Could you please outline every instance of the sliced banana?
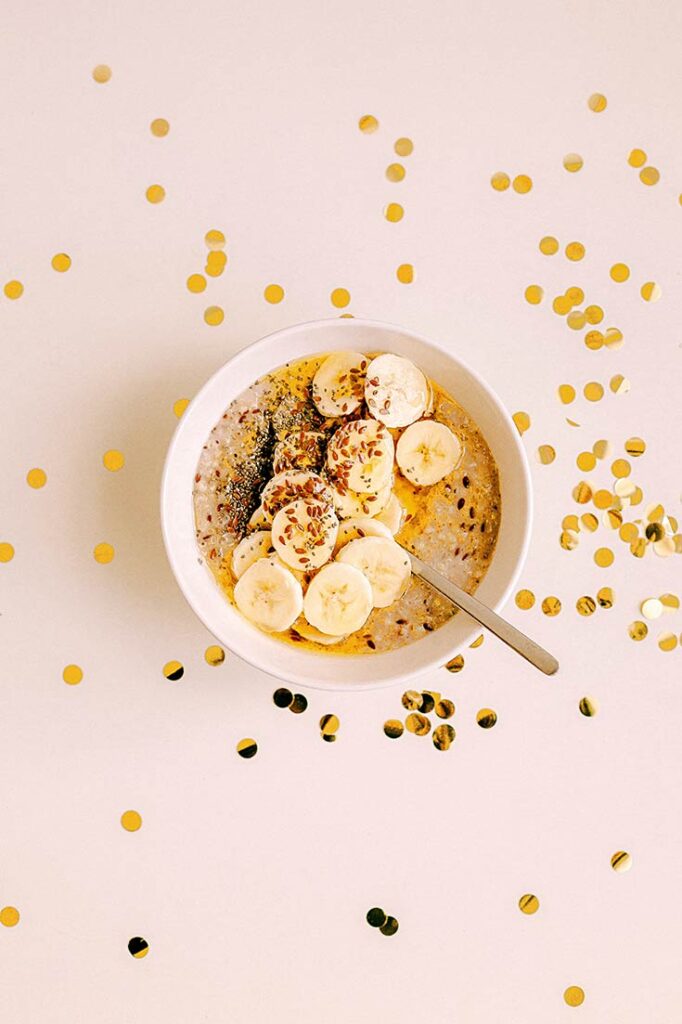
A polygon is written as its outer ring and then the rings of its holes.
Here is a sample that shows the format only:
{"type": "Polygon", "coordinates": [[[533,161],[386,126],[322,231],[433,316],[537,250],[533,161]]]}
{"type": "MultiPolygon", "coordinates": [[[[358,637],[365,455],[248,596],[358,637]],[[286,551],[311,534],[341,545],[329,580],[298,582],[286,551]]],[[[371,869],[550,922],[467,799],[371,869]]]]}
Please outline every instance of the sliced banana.
{"type": "Polygon", "coordinates": [[[349,564],[335,562],[324,566],[313,578],[305,595],[303,603],[303,613],[308,623],[323,633],[333,636],[347,635],[362,627],[372,609],[372,589],[368,580],[361,571],[349,564]]]}
{"type": "Polygon", "coordinates": [[[438,482],[448,475],[456,466],[461,458],[462,448],[458,439],[446,425],[433,420],[428,419],[412,424],[402,433],[396,446],[396,459],[401,472],[409,481],[417,486],[429,486],[438,482]]]}
{"type": "Polygon", "coordinates": [[[400,529],[402,525],[404,513],[404,509],[396,495],[392,493],[386,506],[375,518],[375,522],[380,523],[386,526],[391,535],[395,535],[400,529]]]}
{"type": "Polygon", "coordinates": [[[327,473],[336,481],[342,481],[351,489],[358,492],[377,492],[391,479],[394,459],[394,444],[392,436],[386,427],[376,420],[360,419],[346,423],[335,432],[327,448],[327,473]]]}
{"type": "Polygon", "coordinates": [[[369,360],[361,353],[350,351],[332,352],[319,367],[312,380],[311,392],[313,401],[320,413],[326,417],[336,417],[349,414],[358,408],[364,398],[365,374],[369,360]]]}
{"type": "Polygon", "coordinates": [[[390,481],[376,493],[360,493],[346,488],[340,483],[331,485],[334,506],[338,517],[344,519],[352,517],[373,516],[384,509],[388,503],[392,492],[390,481]]]}
{"type": "Polygon", "coordinates": [[[272,543],[270,530],[259,530],[243,538],[236,546],[232,552],[231,568],[234,575],[238,580],[243,574],[255,561],[272,553],[274,549],[272,543]]]}
{"type": "Polygon", "coordinates": [[[335,548],[335,553],[339,551],[344,545],[355,539],[367,536],[381,536],[391,539],[392,536],[388,527],[377,519],[368,517],[351,517],[340,522],[338,530],[335,548]]]}
{"type": "Polygon", "coordinates": [[[289,434],[275,445],[273,456],[273,469],[275,474],[293,470],[310,470],[316,472],[323,466],[326,435],[318,431],[300,429],[289,434]]]}
{"type": "Polygon", "coordinates": [[[272,517],[267,516],[261,504],[259,505],[252,514],[248,522],[248,529],[265,530],[269,531],[272,517]]]}
{"type": "Polygon", "coordinates": [[[387,352],[372,360],[367,368],[365,391],[365,400],[372,415],[390,428],[407,426],[420,418],[426,409],[429,398],[429,391],[426,379],[421,370],[408,359],[387,352]]]}
{"type": "Polygon", "coordinates": [[[295,500],[300,499],[312,498],[320,500],[329,506],[333,504],[332,494],[328,485],[318,474],[305,470],[293,470],[276,474],[265,486],[261,495],[261,506],[265,515],[269,517],[270,523],[280,509],[295,500]]]}
{"type": "Polygon", "coordinates": [[[339,551],[336,564],[342,563],[354,566],[366,576],[371,586],[374,607],[381,608],[389,606],[405,592],[411,578],[411,565],[408,555],[391,539],[380,537],[367,537],[352,541],[339,551]]]}
{"type": "Polygon", "coordinates": [[[333,508],[320,500],[299,498],[280,509],[275,516],[272,525],[272,544],[280,559],[294,569],[305,571],[318,568],[329,560],[333,552],[338,530],[338,520],[333,508]]]}
{"type": "Polygon", "coordinates": [[[243,615],[266,632],[278,632],[288,629],[301,613],[303,606],[303,592],[300,584],[289,570],[279,563],[269,558],[261,558],[254,562],[243,574],[237,582],[234,589],[234,597],[238,608],[243,615]]]}
{"type": "Polygon", "coordinates": [[[346,635],[331,635],[324,633],[312,626],[301,616],[294,624],[293,629],[303,638],[325,646],[330,646],[338,643],[346,639],[346,635]]]}

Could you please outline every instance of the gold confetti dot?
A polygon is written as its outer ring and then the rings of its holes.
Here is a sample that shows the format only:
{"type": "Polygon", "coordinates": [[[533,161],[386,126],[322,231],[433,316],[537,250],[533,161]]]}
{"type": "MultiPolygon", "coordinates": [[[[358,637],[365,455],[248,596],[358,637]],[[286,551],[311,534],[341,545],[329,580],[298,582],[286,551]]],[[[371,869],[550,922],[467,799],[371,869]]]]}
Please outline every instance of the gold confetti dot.
{"type": "Polygon", "coordinates": [[[476,717],[477,724],[482,728],[486,730],[492,728],[496,724],[498,716],[494,710],[489,708],[482,708],[477,712],[476,717]]]}
{"type": "Polygon", "coordinates": [[[492,175],[490,183],[493,189],[497,191],[504,191],[508,189],[510,185],[510,178],[505,172],[497,172],[492,175]]]}
{"type": "Polygon", "coordinates": [[[398,738],[403,735],[404,728],[403,723],[396,719],[388,720],[384,723],[383,730],[386,736],[392,739],[398,738]]]}
{"type": "Polygon", "coordinates": [[[156,137],[164,137],[169,133],[170,125],[168,121],[164,118],[155,118],[150,124],[151,133],[156,137]]]}
{"type": "Polygon", "coordinates": [[[589,472],[595,468],[596,464],[596,456],[591,452],[581,452],[576,459],[576,463],[579,469],[585,472],[589,472]]]}
{"type": "Polygon", "coordinates": [[[605,609],[608,609],[612,607],[614,602],[614,594],[612,588],[608,587],[602,587],[597,594],[597,599],[600,606],[605,609]]]}
{"type": "Polygon", "coordinates": [[[533,915],[539,910],[539,899],[533,894],[525,894],[518,900],[518,905],[521,912],[527,915],[533,915]]]}
{"type": "Polygon", "coordinates": [[[594,562],[600,567],[605,568],[611,566],[614,560],[614,554],[612,550],[605,547],[601,547],[596,550],[594,554],[594,562]]]}
{"type": "Polygon", "coordinates": [[[624,478],[630,475],[631,467],[628,461],[624,459],[617,459],[612,463],[611,470],[615,478],[624,478]]]}
{"type": "Polygon", "coordinates": [[[535,603],[535,597],[532,591],[527,589],[523,589],[518,591],[515,597],[515,602],[518,608],[525,610],[531,609],[535,603]]]}
{"type": "Polygon", "coordinates": [[[204,291],[207,285],[207,282],[203,274],[196,273],[191,275],[187,278],[186,285],[189,291],[196,294],[204,291]]]}
{"type": "Polygon", "coordinates": [[[566,530],[572,530],[577,532],[580,529],[579,522],[577,515],[573,514],[568,514],[570,515],[566,515],[562,521],[562,528],[566,530]]]}
{"type": "Polygon", "coordinates": [[[609,273],[612,280],[618,283],[622,283],[628,280],[630,276],[630,269],[625,263],[617,263],[611,266],[609,273]]]}
{"type": "Polygon", "coordinates": [[[63,670],[62,675],[63,681],[69,685],[77,685],[83,680],[83,671],[80,666],[73,664],[69,664],[63,670]]]}
{"type": "Polygon", "coordinates": [[[401,221],[404,215],[404,209],[399,203],[390,202],[384,209],[384,216],[387,221],[394,223],[401,221]]]}
{"type": "Polygon", "coordinates": [[[453,716],[455,712],[455,705],[450,699],[442,699],[435,703],[435,712],[438,717],[442,719],[447,719],[453,716]]]}
{"type": "Polygon", "coordinates": [[[594,698],[588,697],[586,696],[581,699],[578,706],[581,714],[586,717],[594,717],[598,711],[598,705],[594,698]]]}
{"type": "Polygon", "coordinates": [[[92,72],[92,76],[95,82],[102,84],[106,83],[111,79],[112,73],[111,68],[103,63],[99,65],[95,66],[92,72]]]}
{"type": "Polygon", "coordinates": [[[413,712],[406,717],[405,725],[409,732],[420,736],[428,734],[431,728],[431,721],[424,715],[417,712],[413,712]]]}
{"type": "Polygon", "coordinates": [[[563,316],[569,313],[571,309],[571,302],[566,295],[555,296],[552,304],[552,308],[555,313],[563,316]]]}
{"type": "Polygon", "coordinates": [[[608,509],[603,513],[602,520],[603,524],[608,528],[615,530],[619,529],[622,523],[622,513],[616,509],[608,509]]]}
{"type": "Polygon", "coordinates": [[[125,462],[125,458],[122,452],[118,450],[107,450],[102,457],[103,464],[106,469],[112,472],[116,472],[123,468],[125,462]]]}
{"type": "Polygon", "coordinates": [[[568,259],[572,261],[579,261],[583,259],[585,255],[585,248],[582,243],[574,241],[567,244],[565,250],[565,254],[568,259]]]}
{"type": "Polygon", "coordinates": [[[561,612],[562,605],[560,599],[554,596],[549,596],[544,598],[541,605],[543,613],[549,617],[553,617],[557,615],[561,612]]]}
{"type": "Polygon", "coordinates": [[[161,203],[165,198],[166,193],[164,187],[158,184],[153,184],[148,187],[145,194],[149,203],[154,204],[161,203]]]}
{"type": "Polygon", "coordinates": [[[456,736],[454,728],[449,724],[444,723],[436,727],[433,732],[432,741],[437,750],[443,751],[449,749],[456,736]]]}
{"type": "Polygon", "coordinates": [[[609,383],[610,389],[614,394],[624,394],[630,392],[630,381],[621,374],[616,374],[611,378],[609,383]]]}
{"type": "Polygon", "coordinates": [[[588,483],[584,481],[580,481],[572,491],[572,495],[575,501],[580,504],[587,504],[592,498],[592,489],[588,483]]]}
{"type": "Polygon", "coordinates": [[[598,401],[604,396],[604,388],[599,382],[590,382],[585,385],[583,392],[586,399],[593,402],[598,401]]]}
{"type": "Polygon", "coordinates": [[[610,863],[614,871],[621,873],[627,872],[631,868],[632,864],[631,855],[625,851],[618,851],[612,855],[610,863]]]}
{"type": "Polygon", "coordinates": [[[211,229],[205,233],[204,239],[206,246],[212,251],[220,250],[225,246],[226,240],[224,233],[218,229],[211,229]]]}
{"type": "Polygon", "coordinates": [[[339,309],[345,307],[350,303],[351,297],[350,292],[344,288],[336,288],[331,293],[330,298],[332,305],[339,309]]]}
{"type": "Polygon", "coordinates": [[[368,134],[374,133],[379,127],[379,123],[376,117],[372,115],[363,115],[358,122],[358,126],[361,132],[368,134]]]}
{"type": "Polygon", "coordinates": [[[7,298],[15,300],[21,297],[24,291],[24,286],[19,280],[11,280],[4,285],[4,293],[7,298]]]}
{"type": "Polygon", "coordinates": [[[658,169],[652,166],[646,166],[640,172],[639,177],[643,184],[650,186],[657,184],[660,179],[660,173],[658,169]]]}
{"type": "Polygon", "coordinates": [[[598,439],[593,445],[592,450],[597,459],[603,459],[612,451],[612,447],[609,441],[605,439],[598,439]]]}
{"type": "Polygon", "coordinates": [[[576,608],[579,614],[583,616],[589,616],[593,614],[596,609],[596,603],[593,598],[587,595],[583,595],[576,601],[576,608]]]}
{"type": "Polygon", "coordinates": [[[319,727],[323,736],[330,736],[335,734],[338,730],[340,726],[339,718],[334,714],[324,714],[319,721],[319,727]]]}
{"type": "Polygon", "coordinates": [[[47,480],[47,476],[44,470],[40,468],[31,468],[26,475],[26,480],[29,486],[34,489],[39,489],[45,486],[47,480]]]}
{"type": "Polygon", "coordinates": [[[134,832],[140,829],[142,825],[142,817],[136,810],[127,810],[120,816],[120,823],[124,830],[130,832],[134,832]]]}
{"type": "Polygon", "coordinates": [[[595,532],[598,527],[598,521],[596,516],[591,513],[585,513],[580,518],[581,525],[589,532],[595,532]]]}
{"type": "Polygon", "coordinates": [[[546,255],[555,255],[559,248],[559,244],[557,239],[552,236],[544,236],[539,243],[540,252],[546,255]]]}
{"type": "Polygon", "coordinates": [[[205,268],[205,272],[211,277],[217,277],[222,274],[227,262],[227,257],[224,251],[220,250],[212,250],[208,252],[205,268]]]}
{"type": "Polygon", "coordinates": [[[239,756],[245,759],[249,759],[255,756],[258,748],[255,740],[251,738],[243,738],[236,744],[236,749],[239,756]]]}
{"type": "Polygon", "coordinates": [[[518,175],[513,179],[512,186],[514,191],[520,194],[527,194],[532,188],[532,179],[526,175],[518,175]]]}
{"type": "Polygon", "coordinates": [[[564,156],[563,161],[563,165],[566,170],[572,173],[578,172],[583,166],[583,159],[579,154],[573,153],[569,153],[564,156]]]}
{"type": "Polygon", "coordinates": [[[521,435],[529,429],[531,425],[531,421],[530,417],[526,412],[518,411],[513,414],[513,420],[518,430],[521,435]]]}
{"type": "Polygon", "coordinates": [[[665,652],[669,652],[673,650],[677,647],[678,641],[677,636],[669,632],[659,634],[658,643],[658,647],[665,652]]]}
{"type": "Polygon", "coordinates": [[[107,564],[113,560],[115,552],[113,546],[105,542],[103,542],[96,545],[93,551],[93,555],[96,561],[101,564],[107,564]]]}
{"type": "Polygon", "coordinates": [[[630,545],[630,551],[633,557],[643,558],[646,550],[646,539],[637,537],[630,545]]]}
{"type": "Polygon", "coordinates": [[[218,306],[208,306],[204,312],[204,320],[208,326],[219,326],[224,320],[224,312],[222,308],[218,306]]]}
{"type": "Polygon", "coordinates": [[[272,304],[277,304],[283,300],[285,293],[283,287],[278,284],[270,284],[265,287],[263,294],[266,301],[272,304]]]}
{"type": "Polygon", "coordinates": [[[646,282],[641,287],[640,292],[641,296],[645,301],[653,303],[659,301],[662,295],[662,289],[656,282],[646,282]]]}
{"type": "Polygon", "coordinates": [[[568,327],[574,330],[580,330],[586,325],[586,317],[583,311],[576,310],[569,313],[567,319],[568,327]]]}
{"type": "Polygon", "coordinates": [[[465,662],[462,655],[457,655],[445,664],[445,668],[449,671],[453,673],[457,673],[461,671],[464,667],[465,662]]]}
{"type": "Polygon", "coordinates": [[[186,398],[182,398],[175,401],[173,405],[173,411],[176,417],[179,418],[181,417],[189,404],[190,400],[186,398]]]}
{"type": "Polygon", "coordinates": [[[558,395],[561,402],[566,405],[572,403],[576,396],[575,388],[569,384],[561,384],[558,389],[558,395]]]}
{"type": "Polygon", "coordinates": [[[13,927],[17,925],[20,919],[20,914],[18,910],[11,906],[4,906],[0,911],[0,923],[5,927],[13,927]]]}
{"type": "Polygon", "coordinates": [[[205,661],[211,666],[217,666],[222,664],[225,660],[226,655],[224,649],[218,645],[211,645],[206,648],[204,655],[205,661]]]}
{"type": "Polygon", "coordinates": [[[71,266],[72,261],[69,255],[65,253],[59,253],[52,256],[51,265],[54,270],[60,273],[68,271],[71,266]]]}
{"type": "Polygon", "coordinates": [[[412,264],[401,264],[396,271],[396,276],[399,282],[403,284],[412,284],[414,277],[414,269],[412,264]]]}
{"type": "Polygon", "coordinates": [[[412,140],[407,137],[400,137],[394,144],[394,150],[397,155],[404,157],[411,155],[414,148],[412,140]]]}
{"type": "Polygon", "coordinates": [[[621,331],[617,328],[609,327],[606,331],[604,337],[604,344],[608,349],[617,350],[621,348],[623,344],[623,336],[621,331]]]}
{"type": "Polygon", "coordinates": [[[473,640],[469,646],[471,649],[475,649],[479,647],[483,644],[485,638],[483,634],[481,634],[474,641],[473,640]]]}
{"type": "Polygon", "coordinates": [[[598,489],[593,496],[593,500],[596,507],[602,510],[611,507],[613,504],[614,498],[610,491],[603,489],[598,489]]]}
{"type": "Polygon", "coordinates": [[[184,667],[181,662],[172,659],[163,666],[163,674],[168,680],[177,681],[183,677],[184,673],[184,667]]]}
{"type": "Polygon", "coordinates": [[[402,706],[408,710],[421,710],[422,704],[422,694],[420,691],[412,690],[407,690],[402,695],[401,700],[402,706]]]}
{"type": "Polygon", "coordinates": [[[570,301],[573,306],[577,305],[583,302],[585,296],[584,295],[584,290],[577,286],[570,286],[566,291],[565,295],[570,301]]]}
{"type": "Polygon", "coordinates": [[[525,290],[525,298],[528,303],[535,305],[541,303],[544,293],[542,287],[538,285],[529,285],[525,290]]]}
{"type": "Polygon", "coordinates": [[[680,600],[678,596],[670,593],[667,593],[660,596],[659,600],[660,600],[665,610],[677,610],[680,606],[680,600]]]}
{"type": "Polygon", "coordinates": [[[635,148],[630,153],[628,157],[628,162],[631,166],[636,168],[641,167],[646,163],[647,156],[643,150],[635,148]]]}
{"type": "Polygon", "coordinates": [[[567,550],[573,550],[578,546],[579,540],[577,532],[569,529],[562,532],[560,536],[560,545],[567,550]]]}
{"type": "Polygon", "coordinates": [[[146,940],[139,936],[137,936],[130,939],[128,943],[128,949],[130,953],[134,958],[139,959],[146,957],[149,951],[149,946],[146,940]]]}
{"type": "Polygon", "coordinates": [[[538,447],[537,454],[539,460],[541,464],[546,465],[550,464],[555,460],[556,456],[555,450],[551,445],[543,444],[538,447]]]}
{"type": "Polygon", "coordinates": [[[587,306],[585,310],[586,321],[591,325],[595,325],[603,321],[604,313],[601,307],[592,304],[587,306]]]}
{"type": "Polygon", "coordinates": [[[599,113],[604,111],[607,106],[607,99],[602,93],[593,93],[587,101],[589,109],[593,112],[599,113]]]}
{"type": "Polygon", "coordinates": [[[643,615],[646,619],[653,620],[659,618],[663,613],[664,607],[661,601],[656,598],[648,598],[641,603],[640,610],[643,615]]]}
{"type": "Polygon", "coordinates": [[[624,446],[626,453],[632,457],[639,457],[646,451],[646,444],[644,440],[638,437],[634,436],[626,441],[624,446]]]}
{"type": "Polygon", "coordinates": [[[648,635],[648,627],[644,622],[637,620],[631,623],[628,627],[629,636],[636,641],[641,641],[648,635]]]}
{"type": "Polygon", "coordinates": [[[585,345],[591,350],[595,351],[600,349],[604,344],[604,335],[599,331],[588,331],[584,338],[585,345]]]}
{"type": "Polygon", "coordinates": [[[385,175],[388,181],[395,183],[401,182],[405,177],[406,172],[404,166],[399,163],[392,163],[386,167],[385,175]]]}
{"type": "Polygon", "coordinates": [[[585,995],[583,990],[578,986],[569,986],[564,993],[564,999],[567,1005],[575,1007],[580,1006],[584,1001],[585,995]]]}
{"type": "Polygon", "coordinates": [[[15,550],[11,543],[7,542],[0,542],[0,563],[7,563],[13,559],[15,552],[15,550]]]}

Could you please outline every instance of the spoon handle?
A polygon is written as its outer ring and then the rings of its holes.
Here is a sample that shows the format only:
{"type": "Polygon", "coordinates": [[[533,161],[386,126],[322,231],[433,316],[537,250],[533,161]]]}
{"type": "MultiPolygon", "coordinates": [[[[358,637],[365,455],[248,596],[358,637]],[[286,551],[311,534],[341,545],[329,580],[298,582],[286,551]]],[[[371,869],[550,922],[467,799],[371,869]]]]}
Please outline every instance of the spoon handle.
{"type": "Polygon", "coordinates": [[[546,675],[555,674],[559,667],[558,661],[548,652],[492,610],[410,552],[405,549],[410,556],[413,573],[425,580],[428,584],[477,621],[546,675]]]}

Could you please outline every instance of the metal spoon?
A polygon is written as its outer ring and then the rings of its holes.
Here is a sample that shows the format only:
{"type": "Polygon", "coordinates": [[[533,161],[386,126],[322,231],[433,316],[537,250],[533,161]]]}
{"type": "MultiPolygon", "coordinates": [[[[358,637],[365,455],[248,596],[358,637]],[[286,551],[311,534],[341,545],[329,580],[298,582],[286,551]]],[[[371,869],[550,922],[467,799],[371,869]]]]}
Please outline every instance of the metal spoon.
{"type": "Polygon", "coordinates": [[[401,545],[411,559],[413,574],[419,577],[486,628],[546,675],[554,675],[559,667],[558,661],[548,652],[473,596],[469,594],[401,545]]]}

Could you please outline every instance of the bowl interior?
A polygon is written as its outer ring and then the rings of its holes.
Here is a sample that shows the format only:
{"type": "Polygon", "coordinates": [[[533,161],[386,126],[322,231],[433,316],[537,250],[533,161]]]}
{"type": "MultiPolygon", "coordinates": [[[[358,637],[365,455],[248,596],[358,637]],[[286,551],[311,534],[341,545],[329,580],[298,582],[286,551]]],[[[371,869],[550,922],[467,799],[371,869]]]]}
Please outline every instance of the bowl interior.
{"type": "Polygon", "coordinates": [[[194,476],[201,447],[230,402],[261,375],[299,357],[333,350],[390,351],[410,358],[451,393],[478,424],[499,467],[502,502],[501,527],[493,560],[476,594],[487,605],[499,610],[514,586],[526,554],[532,515],[528,465],[513,422],[489,387],[458,358],[406,329],[366,320],[336,319],[297,325],[268,336],[240,352],[214,374],[190,404],[179,423],[169,449],[162,483],[161,510],[164,539],[171,566],[183,593],[198,616],[221,643],[256,667],[295,684],[336,689],[370,688],[396,682],[442,665],[481,631],[479,625],[463,613],[415,643],[390,652],[357,656],[320,654],[283,644],[254,627],[226,600],[209,569],[200,562],[196,544],[192,496],[194,476]]]}

